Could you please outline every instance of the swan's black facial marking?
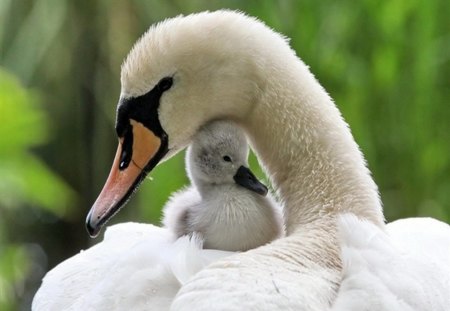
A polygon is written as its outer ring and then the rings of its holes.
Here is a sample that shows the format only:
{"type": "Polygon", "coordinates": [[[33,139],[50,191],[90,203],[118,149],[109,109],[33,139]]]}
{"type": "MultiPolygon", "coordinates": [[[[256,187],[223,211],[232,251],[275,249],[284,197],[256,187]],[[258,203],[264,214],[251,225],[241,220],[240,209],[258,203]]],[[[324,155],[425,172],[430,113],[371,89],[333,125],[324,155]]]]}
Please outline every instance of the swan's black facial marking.
{"type": "Polygon", "coordinates": [[[123,170],[128,167],[132,158],[133,135],[130,120],[131,119],[141,123],[161,139],[161,146],[154,158],[150,162],[143,170],[148,171],[154,167],[168,151],[168,138],[161,125],[158,116],[158,110],[162,94],[173,86],[173,77],[165,77],[159,81],[157,85],[151,90],[145,94],[138,97],[124,98],[121,99],[118,106],[116,124],[116,132],[119,138],[123,138],[121,159],[118,169],[123,170]]]}

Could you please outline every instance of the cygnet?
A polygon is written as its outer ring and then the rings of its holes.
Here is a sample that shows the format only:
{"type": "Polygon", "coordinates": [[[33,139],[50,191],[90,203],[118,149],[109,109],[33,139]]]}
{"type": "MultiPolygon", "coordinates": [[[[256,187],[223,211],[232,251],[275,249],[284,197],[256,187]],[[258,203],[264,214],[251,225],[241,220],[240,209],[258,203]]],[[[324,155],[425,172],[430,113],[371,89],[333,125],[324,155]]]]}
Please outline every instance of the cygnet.
{"type": "Polygon", "coordinates": [[[174,194],[164,208],[163,224],[174,232],[178,237],[195,233],[203,238],[203,248],[233,251],[245,251],[265,244],[283,235],[284,231],[281,209],[272,196],[268,194],[268,188],[258,180],[248,167],[248,159],[249,149],[244,132],[235,124],[223,121],[214,121],[199,129],[186,153],[186,169],[191,182],[190,186],[174,194]]]}

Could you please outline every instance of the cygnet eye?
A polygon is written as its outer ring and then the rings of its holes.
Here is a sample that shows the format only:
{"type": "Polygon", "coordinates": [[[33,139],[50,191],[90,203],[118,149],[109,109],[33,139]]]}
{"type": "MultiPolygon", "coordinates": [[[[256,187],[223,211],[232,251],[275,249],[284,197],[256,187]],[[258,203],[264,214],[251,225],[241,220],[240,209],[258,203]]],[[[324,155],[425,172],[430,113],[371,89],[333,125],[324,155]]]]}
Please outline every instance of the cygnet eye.
{"type": "Polygon", "coordinates": [[[163,92],[171,88],[171,87],[173,83],[173,78],[171,77],[165,77],[161,79],[158,84],[158,88],[159,88],[161,92],[163,92]]]}
{"type": "Polygon", "coordinates": [[[223,156],[223,160],[227,162],[232,162],[231,158],[230,157],[226,155],[227,156],[223,156]]]}

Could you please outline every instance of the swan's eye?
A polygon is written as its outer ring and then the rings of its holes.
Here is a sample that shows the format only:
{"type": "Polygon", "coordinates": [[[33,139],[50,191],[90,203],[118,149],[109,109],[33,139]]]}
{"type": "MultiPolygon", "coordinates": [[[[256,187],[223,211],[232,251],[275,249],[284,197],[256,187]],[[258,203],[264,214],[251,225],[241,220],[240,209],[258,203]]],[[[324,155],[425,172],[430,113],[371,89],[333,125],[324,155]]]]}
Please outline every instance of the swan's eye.
{"type": "Polygon", "coordinates": [[[232,162],[231,158],[230,157],[226,155],[226,156],[223,157],[223,160],[227,162],[232,162]]]}
{"type": "Polygon", "coordinates": [[[166,78],[162,78],[158,83],[158,87],[161,92],[163,92],[169,89],[170,89],[173,84],[173,78],[171,77],[164,77],[166,78]]]}

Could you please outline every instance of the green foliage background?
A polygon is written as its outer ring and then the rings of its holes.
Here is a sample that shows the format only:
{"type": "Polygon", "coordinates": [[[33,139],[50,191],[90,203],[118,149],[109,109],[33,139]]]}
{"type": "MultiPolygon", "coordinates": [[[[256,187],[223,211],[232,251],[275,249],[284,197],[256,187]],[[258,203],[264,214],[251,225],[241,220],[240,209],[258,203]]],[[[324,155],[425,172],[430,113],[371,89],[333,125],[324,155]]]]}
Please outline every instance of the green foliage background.
{"type": "MultiPolygon", "coordinates": [[[[121,62],[137,38],[153,23],[175,15],[221,8],[238,9],[260,18],[270,26],[290,37],[292,46],[312,70],[340,107],[367,159],[381,193],[388,221],[410,216],[431,216],[450,222],[450,60],[450,1],[442,0],[288,1],[222,1],[78,0],[0,0],[0,310],[27,310],[43,275],[59,262],[96,242],[89,239],[84,229],[84,218],[106,179],[116,147],[114,127],[115,107],[120,93],[119,76],[121,62]]],[[[134,221],[159,223],[160,209],[170,194],[186,182],[182,154],[156,169],[128,206],[115,217],[113,222],[134,221]]]]}

